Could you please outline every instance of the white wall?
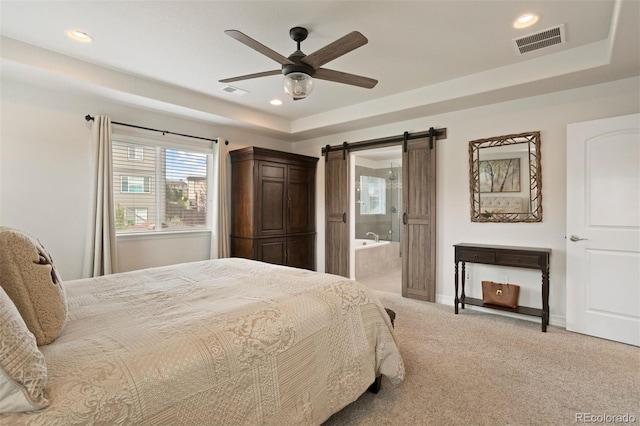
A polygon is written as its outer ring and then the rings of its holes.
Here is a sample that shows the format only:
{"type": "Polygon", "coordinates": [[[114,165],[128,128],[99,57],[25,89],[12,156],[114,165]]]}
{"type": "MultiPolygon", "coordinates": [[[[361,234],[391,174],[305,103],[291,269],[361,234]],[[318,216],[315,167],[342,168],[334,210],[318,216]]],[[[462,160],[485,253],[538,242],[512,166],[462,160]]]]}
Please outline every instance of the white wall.
{"type": "MultiPolygon", "coordinates": [[[[340,144],[344,141],[353,142],[428,130],[430,126],[447,128],[447,139],[437,141],[437,302],[453,305],[454,285],[453,244],[461,242],[496,244],[552,248],[550,287],[551,324],[564,325],[565,301],[566,157],[566,125],[570,123],[640,112],[640,79],[633,78],[605,84],[507,102],[346,133],[306,141],[294,144],[295,153],[320,156],[322,146],[340,144]],[[471,140],[535,130],[541,130],[543,217],[542,223],[471,223],[470,218],[468,144],[471,140]]],[[[477,297],[481,295],[480,280],[487,279],[522,284],[520,304],[541,307],[540,287],[541,277],[539,272],[510,268],[502,268],[468,264],[471,281],[468,295],[477,297]]],[[[324,270],[324,162],[320,159],[317,178],[318,205],[317,212],[318,234],[318,270],[324,270]]]]}
{"type": "MultiPolygon", "coordinates": [[[[550,309],[552,324],[563,325],[565,312],[565,244],[566,214],[565,199],[566,125],[570,123],[640,112],[640,79],[635,78],[579,89],[438,115],[291,144],[250,133],[136,109],[95,97],[46,89],[2,78],[0,142],[0,225],[20,228],[35,234],[50,251],[63,276],[67,280],[80,277],[88,219],[89,150],[92,126],[83,119],[84,115],[107,114],[114,120],[207,137],[222,137],[231,141],[230,150],[252,144],[319,157],[322,146],[358,141],[427,130],[431,126],[448,128],[448,138],[438,142],[437,201],[438,205],[437,262],[437,297],[439,302],[453,305],[453,244],[460,242],[489,243],[552,248],[550,309]],[[469,213],[468,140],[540,129],[542,142],[543,222],[531,224],[471,223],[469,213]]],[[[139,237],[119,241],[122,270],[208,258],[209,237],[200,235],[183,238],[164,238],[156,240],[139,237]]],[[[480,279],[504,280],[506,274],[510,282],[523,285],[521,304],[539,304],[539,274],[533,271],[487,267],[469,264],[471,276],[471,295],[478,295],[480,279]]],[[[324,161],[318,163],[317,183],[318,269],[324,271],[324,161]]]]}
{"type": "MultiPolygon", "coordinates": [[[[88,221],[91,125],[83,119],[85,115],[110,115],[112,120],[211,138],[221,137],[230,141],[230,151],[252,144],[290,152],[292,143],[281,141],[226,127],[217,127],[201,121],[191,121],[153,112],[135,109],[96,97],[60,90],[52,90],[3,77],[1,81],[0,130],[0,225],[22,229],[35,235],[50,252],[63,278],[69,280],[81,277],[88,221]]],[[[119,270],[123,271],[187,261],[203,260],[209,258],[210,236],[205,233],[192,235],[163,237],[151,239],[139,236],[118,240],[119,270]]],[[[113,131],[117,132],[118,126],[113,126],[113,131]]]]}

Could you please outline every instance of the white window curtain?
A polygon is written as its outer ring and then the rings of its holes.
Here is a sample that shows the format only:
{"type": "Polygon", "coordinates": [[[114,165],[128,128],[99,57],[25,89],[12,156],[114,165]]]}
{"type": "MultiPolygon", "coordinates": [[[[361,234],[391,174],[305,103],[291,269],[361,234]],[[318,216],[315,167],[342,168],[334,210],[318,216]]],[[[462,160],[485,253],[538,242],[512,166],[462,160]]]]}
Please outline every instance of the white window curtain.
{"type": "Polygon", "coordinates": [[[229,180],[227,176],[228,170],[228,142],[223,138],[218,138],[214,155],[213,175],[217,177],[217,184],[215,190],[217,194],[214,198],[217,202],[213,209],[212,220],[213,219],[211,245],[211,258],[227,258],[231,256],[230,251],[230,214],[229,209],[230,204],[228,199],[229,193],[229,180]]]}
{"type": "Polygon", "coordinates": [[[107,116],[96,116],[94,120],[91,153],[91,162],[92,174],[90,215],[83,271],[83,277],[94,277],[117,272],[117,262],[112,181],[113,183],[111,136],[111,119],[107,116]]]}

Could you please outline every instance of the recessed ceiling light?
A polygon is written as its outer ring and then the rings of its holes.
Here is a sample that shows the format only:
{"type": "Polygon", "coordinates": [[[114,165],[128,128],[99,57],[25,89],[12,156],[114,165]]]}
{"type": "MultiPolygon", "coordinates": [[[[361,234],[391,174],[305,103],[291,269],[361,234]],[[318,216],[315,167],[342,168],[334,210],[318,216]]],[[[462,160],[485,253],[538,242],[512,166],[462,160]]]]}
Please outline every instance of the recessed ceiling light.
{"type": "Polygon", "coordinates": [[[92,37],[87,33],[79,30],[68,30],[66,33],[69,37],[77,41],[84,42],[90,42],[92,41],[92,37]]]}
{"type": "Polygon", "coordinates": [[[274,99],[270,101],[270,104],[276,106],[282,105],[283,104],[282,100],[278,99],[274,99]]]}
{"type": "Polygon", "coordinates": [[[513,26],[514,28],[519,29],[526,28],[534,24],[538,21],[539,17],[538,15],[529,13],[528,14],[524,14],[519,17],[514,21],[513,26]]]}

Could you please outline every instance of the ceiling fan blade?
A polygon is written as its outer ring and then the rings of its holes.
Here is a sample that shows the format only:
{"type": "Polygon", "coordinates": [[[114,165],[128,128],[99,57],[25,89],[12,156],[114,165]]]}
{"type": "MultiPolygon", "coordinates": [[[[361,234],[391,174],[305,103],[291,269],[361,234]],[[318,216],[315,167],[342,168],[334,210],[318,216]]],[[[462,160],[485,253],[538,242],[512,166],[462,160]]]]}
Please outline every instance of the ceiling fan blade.
{"type": "Polygon", "coordinates": [[[351,51],[368,43],[367,38],[357,31],[353,31],[337,40],[314,52],[302,58],[302,62],[306,63],[316,69],[321,66],[351,51]]]}
{"type": "Polygon", "coordinates": [[[378,81],[374,79],[353,74],[322,68],[317,69],[313,77],[316,78],[340,83],[357,86],[370,89],[376,86],[378,81]]]}
{"type": "Polygon", "coordinates": [[[224,79],[218,81],[222,83],[227,83],[244,80],[262,77],[274,75],[281,75],[283,71],[279,70],[271,70],[273,71],[268,71],[250,74],[224,79]]]}
{"type": "Polygon", "coordinates": [[[282,65],[293,64],[291,60],[253,39],[241,32],[237,30],[225,30],[224,33],[233,38],[264,55],[272,59],[282,65]]]}

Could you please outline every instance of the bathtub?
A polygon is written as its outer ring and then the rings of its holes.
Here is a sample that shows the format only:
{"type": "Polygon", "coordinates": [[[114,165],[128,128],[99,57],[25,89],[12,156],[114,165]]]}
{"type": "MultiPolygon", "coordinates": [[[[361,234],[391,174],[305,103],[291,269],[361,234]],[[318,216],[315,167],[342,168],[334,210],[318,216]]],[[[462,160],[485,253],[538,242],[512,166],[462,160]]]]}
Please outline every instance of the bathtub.
{"type": "Polygon", "coordinates": [[[381,241],[377,242],[369,239],[356,239],[352,241],[355,252],[355,279],[362,279],[369,276],[375,275],[379,275],[392,269],[401,267],[400,246],[400,242],[381,241]]]}
{"type": "Polygon", "coordinates": [[[387,241],[381,241],[375,242],[374,240],[370,239],[355,239],[354,242],[354,246],[355,250],[365,249],[366,248],[370,248],[382,245],[388,244],[391,242],[387,241]]]}

